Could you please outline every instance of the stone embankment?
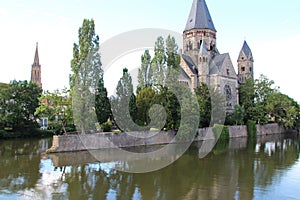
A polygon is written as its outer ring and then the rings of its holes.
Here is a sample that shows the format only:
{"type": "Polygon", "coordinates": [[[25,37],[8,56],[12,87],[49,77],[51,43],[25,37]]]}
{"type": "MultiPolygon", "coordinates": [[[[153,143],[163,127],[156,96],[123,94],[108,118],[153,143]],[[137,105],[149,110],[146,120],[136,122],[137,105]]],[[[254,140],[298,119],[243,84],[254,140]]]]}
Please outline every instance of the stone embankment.
{"type": "MultiPolygon", "coordinates": [[[[145,137],[141,137],[137,138],[128,133],[110,134],[105,134],[101,133],[80,135],[71,135],[53,136],[53,143],[51,148],[47,150],[47,153],[70,152],[82,151],[86,150],[109,149],[124,147],[143,146],[159,145],[172,143],[176,143],[175,133],[171,131],[167,132],[162,131],[156,134],[152,133],[154,132],[143,133],[145,137]],[[153,134],[154,135],[148,138],[149,134],[153,134]]],[[[285,132],[285,130],[277,124],[269,124],[265,125],[256,125],[257,132],[257,136],[263,136],[267,135],[280,134],[285,132]]],[[[228,129],[230,138],[236,138],[247,137],[247,126],[229,126],[228,129]]],[[[215,140],[215,137],[212,128],[203,128],[198,130],[198,133],[195,141],[215,140]]]]}

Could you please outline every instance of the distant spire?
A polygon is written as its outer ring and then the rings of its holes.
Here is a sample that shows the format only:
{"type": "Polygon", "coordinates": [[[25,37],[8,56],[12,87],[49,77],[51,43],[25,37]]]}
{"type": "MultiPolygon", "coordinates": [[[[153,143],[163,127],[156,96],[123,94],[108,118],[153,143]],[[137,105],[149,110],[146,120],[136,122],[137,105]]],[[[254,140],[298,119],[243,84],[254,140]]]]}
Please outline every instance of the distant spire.
{"type": "Polygon", "coordinates": [[[216,31],[206,3],[205,0],[194,0],[192,6],[187,23],[185,29],[185,31],[193,29],[212,29],[210,30],[216,31]]]}
{"type": "Polygon", "coordinates": [[[38,43],[36,43],[36,49],[34,59],[34,61],[32,65],[31,72],[31,82],[35,83],[42,88],[41,75],[41,66],[39,62],[38,47],[38,43]]]}
{"type": "Polygon", "coordinates": [[[241,58],[244,54],[246,57],[246,59],[251,59],[252,61],[253,57],[252,56],[252,52],[246,41],[245,40],[242,48],[240,52],[239,58],[241,58]]]}
{"type": "Polygon", "coordinates": [[[208,52],[204,39],[202,39],[202,42],[200,47],[199,54],[206,55],[208,55],[208,52]]]}
{"type": "Polygon", "coordinates": [[[38,42],[36,42],[36,48],[34,60],[34,64],[32,65],[39,66],[39,61],[38,48],[38,42]]]}

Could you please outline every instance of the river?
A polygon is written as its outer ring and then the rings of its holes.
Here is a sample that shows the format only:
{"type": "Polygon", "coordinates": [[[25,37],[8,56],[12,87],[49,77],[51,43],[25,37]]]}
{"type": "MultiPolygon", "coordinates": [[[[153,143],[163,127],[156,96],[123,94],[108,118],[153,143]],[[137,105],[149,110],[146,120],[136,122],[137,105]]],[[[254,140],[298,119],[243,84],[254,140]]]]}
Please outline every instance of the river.
{"type": "Polygon", "coordinates": [[[0,199],[15,199],[19,200],[28,199],[53,199],[57,200],[66,199],[74,200],[95,199],[121,199],[146,200],[151,199],[176,200],[189,199],[193,200],[210,199],[300,199],[300,160],[299,155],[300,141],[298,137],[292,136],[276,136],[260,138],[255,141],[249,141],[245,138],[235,139],[226,144],[218,144],[205,158],[199,159],[199,148],[202,143],[195,143],[176,161],[167,167],[157,171],[143,174],[132,174],[115,170],[111,167],[118,161],[113,158],[100,162],[87,152],[68,153],[45,155],[45,150],[51,146],[51,139],[14,140],[0,141],[0,199]]]}

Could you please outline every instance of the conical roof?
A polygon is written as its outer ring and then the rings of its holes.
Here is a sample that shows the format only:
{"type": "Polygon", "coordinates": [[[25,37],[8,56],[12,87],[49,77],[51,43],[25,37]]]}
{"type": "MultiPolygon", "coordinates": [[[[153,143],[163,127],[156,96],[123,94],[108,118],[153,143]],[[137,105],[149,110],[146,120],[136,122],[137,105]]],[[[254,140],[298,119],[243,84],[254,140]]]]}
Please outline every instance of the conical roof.
{"type": "Polygon", "coordinates": [[[33,65],[35,66],[39,66],[39,61],[38,48],[38,43],[36,43],[36,49],[35,54],[34,61],[33,65]]]}
{"type": "Polygon", "coordinates": [[[246,41],[244,41],[244,43],[239,55],[239,58],[243,56],[244,54],[246,57],[246,59],[252,59],[252,52],[246,41]]]}
{"type": "Polygon", "coordinates": [[[193,29],[210,29],[214,31],[216,31],[206,3],[205,0],[194,0],[192,6],[188,19],[187,23],[186,24],[185,31],[193,29]]]}

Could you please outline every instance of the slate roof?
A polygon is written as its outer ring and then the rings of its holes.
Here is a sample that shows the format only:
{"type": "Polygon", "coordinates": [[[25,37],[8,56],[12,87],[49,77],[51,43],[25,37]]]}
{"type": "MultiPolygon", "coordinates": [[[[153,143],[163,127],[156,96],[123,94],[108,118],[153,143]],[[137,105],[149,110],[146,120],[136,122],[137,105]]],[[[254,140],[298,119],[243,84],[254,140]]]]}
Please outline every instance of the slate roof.
{"type": "Polygon", "coordinates": [[[209,75],[218,74],[219,74],[221,70],[224,65],[224,62],[229,55],[228,53],[224,53],[226,54],[222,54],[216,55],[210,63],[210,68],[209,75]]]}
{"type": "Polygon", "coordinates": [[[188,19],[187,23],[186,24],[185,31],[197,28],[202,29],[210,29],[214,31],[216,31],[206,3],[205,0],[194,0],[192,6],[188,19]]]}
{"type": "Polygon", "coordinates": [[[190,80],[190,79],[189,75],[185,72],[183,68],[181,68],[181,72],[179,76],[179,79],[182,80],[190,80]]]}
{"type": "Polygon", "coordinates": [[[195,64],[191,58],[189,56],[182,54],[182,57],[190,69],[194,74],[198,74],[198,71],[195,64]]]}
{"type": "Polygon", "coordinates": [[[247,59],[252,59],[252,54],[251,50],[246,41],[245,40],[242,48],[240,52],[240,54],[239,58],[244,51],[245,56],[246,54],[247,59]]]}

